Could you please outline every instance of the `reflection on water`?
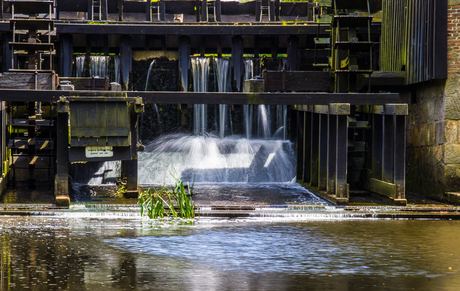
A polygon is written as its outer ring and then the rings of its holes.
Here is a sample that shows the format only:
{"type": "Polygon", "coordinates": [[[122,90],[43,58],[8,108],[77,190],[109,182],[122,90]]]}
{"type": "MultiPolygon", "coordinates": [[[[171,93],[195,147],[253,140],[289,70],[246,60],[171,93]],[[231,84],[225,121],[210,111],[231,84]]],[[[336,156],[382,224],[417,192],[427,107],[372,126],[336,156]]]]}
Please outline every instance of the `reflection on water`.
{"type": "Polygon", "coordinates": [[[460,225],[457,221],[375,220],[364,219],[309,221],[273,224],[258,220],[199,219],[193,224],[166,223],[152,222],[133,217],[113,219],[86,218],[75,216],[69,217],[0,217],[1,263],[1,290],[131,290],[355,290],[457,290],[460,285],[460,249],[460,225]]]}

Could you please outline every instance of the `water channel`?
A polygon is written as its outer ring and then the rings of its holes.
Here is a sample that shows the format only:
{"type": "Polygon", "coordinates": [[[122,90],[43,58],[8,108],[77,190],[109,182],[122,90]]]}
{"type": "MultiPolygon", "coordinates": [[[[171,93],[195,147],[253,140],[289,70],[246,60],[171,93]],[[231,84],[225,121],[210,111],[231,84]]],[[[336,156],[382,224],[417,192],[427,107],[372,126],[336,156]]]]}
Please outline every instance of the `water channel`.
{"type": "Polygon", "coordinates": [[[362,219],[358,217],[345,218],[338,215],[282,218],[261,218],[213,219],[202,217],[193,222],[162,222],[143,219],[131,212],[118,213],[99,211],[74,211],[61,214],[26,217],[1,217],[1,290],[119,290],[458,290],[460,265],[460,224],[456,221],[362,219]]]}

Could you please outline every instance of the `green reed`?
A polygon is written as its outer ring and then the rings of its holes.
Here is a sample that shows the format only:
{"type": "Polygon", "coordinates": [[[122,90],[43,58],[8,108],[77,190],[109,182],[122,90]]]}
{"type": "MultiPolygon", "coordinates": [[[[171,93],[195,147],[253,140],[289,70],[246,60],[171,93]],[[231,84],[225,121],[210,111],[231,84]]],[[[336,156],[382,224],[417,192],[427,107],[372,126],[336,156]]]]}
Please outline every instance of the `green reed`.
{"type": "Polygon", "coordinates": [[[195,204],[191,198],[193,187],[188,187],[188,194],[185,187],[183,181],[178,178],[174,175],[172,175],[175,181],[175,185],[172,188],[164,187],[157,189],[153,188],[153,193],[151,188],[144,191],[140,192],[138,202],[141,218],[145,215],[151,219],[169,217],[190,219],[195,217],[195,204]]]}

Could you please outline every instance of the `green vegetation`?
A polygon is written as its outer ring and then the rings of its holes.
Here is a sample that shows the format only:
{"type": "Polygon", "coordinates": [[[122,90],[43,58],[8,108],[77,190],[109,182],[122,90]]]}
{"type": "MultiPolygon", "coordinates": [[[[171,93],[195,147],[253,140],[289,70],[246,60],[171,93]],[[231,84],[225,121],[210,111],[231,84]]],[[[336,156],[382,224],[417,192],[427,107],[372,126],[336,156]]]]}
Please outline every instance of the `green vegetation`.
{"type": "Polygon", "coordinates": [[[145,215],[151,219],[169,217],[191,219],[195,217],[195,203],[192,201],[191,196],[193,191],[193,187],[188,187],[188,194],[185,187],[183,181],[173,175],[175,182],[175,186],[170,188],[166,187],[159,189],[154,188],[152,193],[151,188],[140,193],[139,196],[138,204],[140,208],[140,214],[142,218],[145,215]]]}

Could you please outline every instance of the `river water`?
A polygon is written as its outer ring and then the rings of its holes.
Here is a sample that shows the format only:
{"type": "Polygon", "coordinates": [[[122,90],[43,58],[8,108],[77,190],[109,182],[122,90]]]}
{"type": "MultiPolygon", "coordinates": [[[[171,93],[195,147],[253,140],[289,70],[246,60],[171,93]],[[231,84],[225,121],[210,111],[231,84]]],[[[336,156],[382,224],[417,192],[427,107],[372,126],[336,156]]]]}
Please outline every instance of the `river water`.
{"type": "Polygon", "coordinates": [[[142,219],[134,212],[119,213],[82,211],[70,211],[59,215],[23,217],[0,217],[1,265],[1,290],[200,290],[458,290],[460,283],[460,225],[457,221],[425,220],[387,220],[329,217],[320,219],[306,216],[301,219],[253,218],[220,219],[200,218],[193,222],[162,222],[142,219]]]}

